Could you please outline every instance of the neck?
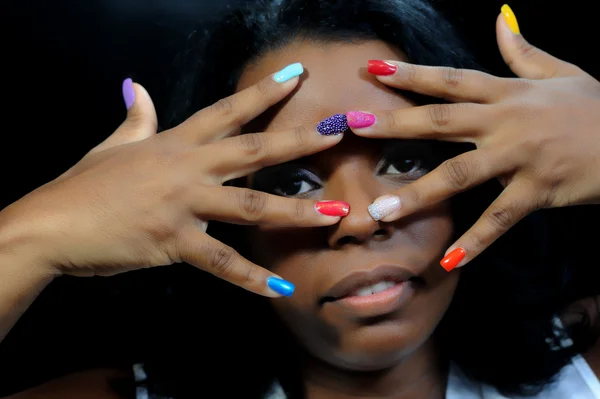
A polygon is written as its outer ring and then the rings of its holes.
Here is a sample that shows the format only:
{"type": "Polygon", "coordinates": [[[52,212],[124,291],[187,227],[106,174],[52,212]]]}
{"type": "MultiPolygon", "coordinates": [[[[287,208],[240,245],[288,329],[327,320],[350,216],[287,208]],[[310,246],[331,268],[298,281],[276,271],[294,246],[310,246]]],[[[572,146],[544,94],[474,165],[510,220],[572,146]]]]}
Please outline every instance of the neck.
{"type": "Polygon", "coordinates": [[[448,367],[440,361],[432,343],[423,346],[393,367],[381,371],[363,372],[358,372],[339,369],[311,357],[306,359],[303,366],[304,382],[307,399],[357,399],[361,398],[412,399],[444,399],[448,367]]]}

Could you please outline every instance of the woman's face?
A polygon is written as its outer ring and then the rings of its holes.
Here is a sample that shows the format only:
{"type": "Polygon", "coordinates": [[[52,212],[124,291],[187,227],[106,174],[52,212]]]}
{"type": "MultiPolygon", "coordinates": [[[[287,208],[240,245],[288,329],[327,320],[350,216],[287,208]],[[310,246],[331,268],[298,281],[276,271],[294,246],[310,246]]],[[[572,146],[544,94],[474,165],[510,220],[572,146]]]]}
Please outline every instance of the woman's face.
{"type": "MultiPolygon", "coordinates": [[[[249,184],[256,189],[284,196],[322,200],[342,200],[351,204],[351,212],[336,225],[326,228],[280,229],[265,227],[257,228],[250,234],[253,260],[297,285],[293,297],[271,301],[276,312],[310,354],[337,367],[354,370],[377,370],[392,366],[424,346],[449,305],[458,281],[458,272],[446,273],[438,264],[453,235],[453,225],[448,204],[444,203],[393,223],[375,222],[366,210],[373,200],[421,177],[440,161],[429,142],[389,141],[360,138],[347,131],[342,142],[334,148],[303,159],[263,170],[250,178],[249,184]]],[[[258,121],[262,131],[276,132],[319,121],[334,114],[355,110],[397,109],[414,106],[410,101],[387,88],[367,73],[365,66],[369,59],[405,59],[403,54],[378,41],[355,43],[312,43],[299,41],[267,55],[245,70],[238,86],[239,91],[291,63],[302,62],[306,71],[297,90],[286,102],[258,121]]]]}

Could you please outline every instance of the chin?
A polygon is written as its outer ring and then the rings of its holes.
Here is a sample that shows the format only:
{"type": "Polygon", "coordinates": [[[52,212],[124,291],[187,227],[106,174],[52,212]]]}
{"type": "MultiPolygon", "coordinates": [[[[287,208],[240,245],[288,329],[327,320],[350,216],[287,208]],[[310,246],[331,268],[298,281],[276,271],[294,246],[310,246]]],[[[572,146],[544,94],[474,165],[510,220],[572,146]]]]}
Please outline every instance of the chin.
{"type": "Polygon", "coordinates": [[[338,337],[338,344],[334,349],[313,351],[313,354],[336,367],[356,371],[379,371],[396,366],[418,349],[430,336],[423,336],[424,330],[415,325],[409,326],[404,323],[400,323],[396,320],[371,324],[340,333],[338,337]],[[324,353],[331,354],[324,359],[324,353]]]}

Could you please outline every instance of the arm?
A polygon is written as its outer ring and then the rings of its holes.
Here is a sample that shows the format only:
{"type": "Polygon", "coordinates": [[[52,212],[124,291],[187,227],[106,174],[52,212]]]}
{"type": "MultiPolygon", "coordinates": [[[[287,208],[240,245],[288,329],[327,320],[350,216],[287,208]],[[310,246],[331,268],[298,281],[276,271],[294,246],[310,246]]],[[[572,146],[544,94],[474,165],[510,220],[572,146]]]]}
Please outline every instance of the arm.
{"type": "Polygon", "coordinates": [[[7,221],[6,209],[0,213],[0,342],[4,339],[12,327],[44,288],[52,281],[55,276],[49,267],[45,267],[34,245],[33,240],[15,229],[7,221]]]}

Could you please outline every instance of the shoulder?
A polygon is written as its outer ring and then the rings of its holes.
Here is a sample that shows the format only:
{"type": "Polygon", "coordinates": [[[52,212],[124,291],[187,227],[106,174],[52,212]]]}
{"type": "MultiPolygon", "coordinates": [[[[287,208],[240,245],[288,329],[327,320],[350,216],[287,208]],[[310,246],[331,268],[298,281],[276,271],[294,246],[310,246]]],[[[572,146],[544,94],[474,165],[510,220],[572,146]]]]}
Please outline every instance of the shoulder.
{"type": "Polygon", "coordinates": [[[120,399],[131,399],[135,398],[135,391],[133,373],[128,371],[112,369],[96,369],[65,376],[48,382],[39,386],[11,396],[5,399],[120,399]]]}

